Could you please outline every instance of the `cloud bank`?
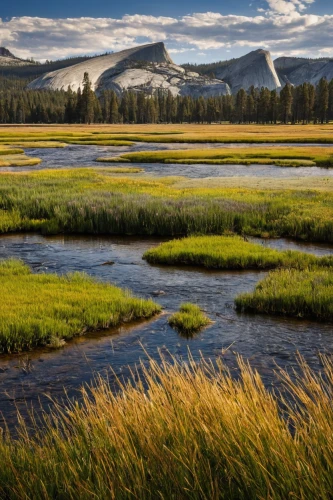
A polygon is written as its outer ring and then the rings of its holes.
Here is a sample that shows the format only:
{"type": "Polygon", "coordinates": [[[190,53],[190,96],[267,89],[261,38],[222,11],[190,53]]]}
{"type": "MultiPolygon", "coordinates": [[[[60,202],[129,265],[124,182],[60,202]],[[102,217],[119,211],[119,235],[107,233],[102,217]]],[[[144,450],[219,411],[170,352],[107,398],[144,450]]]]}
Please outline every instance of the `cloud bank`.
{"type": "Polygon", "coordinates": [[[196,56],[205,55],[216,60],[217,54],[228,52],[231,56],[243,54],[254,48],[267,48],[274,56],[291,55],[315,57],[324,56],[333,56],[333,15],[315,15],[307,13],[306,9],[315,0],[266,0],[265,8],[260,8],[254,16],[224,15],[215,12],[195,13],[178,18],[141,15],[124,15],[121,19],[105,18],[76,18],[54,19],[31,17],[17,17],[7,20],[0,20],[0,45],[5,46],[22,58],[33,57],[40,60],[62,58],[75,55],[102,53],[106,51],[117,51],[139,44],[160,41],[164,41],[173,56],[179,61],[194,60],[196,56]]]}

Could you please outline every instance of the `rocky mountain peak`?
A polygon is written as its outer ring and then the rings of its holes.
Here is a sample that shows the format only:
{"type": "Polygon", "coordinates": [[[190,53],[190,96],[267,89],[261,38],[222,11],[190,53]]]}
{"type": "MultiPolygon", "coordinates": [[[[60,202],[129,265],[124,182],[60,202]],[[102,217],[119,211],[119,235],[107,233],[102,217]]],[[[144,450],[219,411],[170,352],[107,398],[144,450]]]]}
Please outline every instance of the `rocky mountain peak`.
{"type": "Polygon", "coordinates": [[[4,47],[0,47],[0,56],[2,57],[6,57],[10,58],[17,59],[8,49],[4,47]]]}

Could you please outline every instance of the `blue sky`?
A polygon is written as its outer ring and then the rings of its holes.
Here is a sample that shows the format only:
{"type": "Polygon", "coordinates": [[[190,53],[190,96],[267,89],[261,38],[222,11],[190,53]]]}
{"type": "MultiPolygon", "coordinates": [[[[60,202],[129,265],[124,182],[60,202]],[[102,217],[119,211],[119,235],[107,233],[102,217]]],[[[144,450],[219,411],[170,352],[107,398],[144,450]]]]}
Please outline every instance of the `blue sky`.
{"type": "Polygon", "coordinates": [[[258,48],[265,48],[271,51],[273,56],[290,55],[313,57],[326,56],[333,57],[333,0],[234,0],[207,1],[189,0],[161,2],[124,0],[114,2],[83,0],[76,2],[61,0],[50,2],[43,0],[16,0],[11,2],[3,2],[0,11],[0,44],[7,47],[21,57],[33,57],[40,60],[61,58],[73,55],[102,53],[106,51],[117,51],[139,44],[163,41],[175,62],[202,62],[226,59],[239,56],[258,48]]]}

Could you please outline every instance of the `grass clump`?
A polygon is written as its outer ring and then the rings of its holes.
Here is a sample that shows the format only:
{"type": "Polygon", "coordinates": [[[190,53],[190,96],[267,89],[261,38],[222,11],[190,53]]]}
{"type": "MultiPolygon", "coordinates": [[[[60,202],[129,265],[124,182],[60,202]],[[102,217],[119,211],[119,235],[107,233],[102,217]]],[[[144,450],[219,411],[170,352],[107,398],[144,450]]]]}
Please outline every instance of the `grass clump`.
{"type": "Polygon", "coordinates": [[[333,321],[333,273],[331,269],[316,269],[308,270],[285,269],[272,272],[263,280],[257,284],[254,292],[243,294],[237,297],[235,302],[238,309],[245,311],[252,311],[264,314],[284,315],[302,318],[308,318],[323,321],[333,321]]]}
{"type": "Polygon", "coordinates": [[[169,325],[181,333],[188,335],[192,334],[199,331],[206,326],[211,323],[211,320],[201,311],[200,307],[194,304],[190,303],[181,304],[179,312],[172,314],[168,320],[169,325]]]}
{"type": "Polygon", "coordinates": [[[317,257],[313,255],[297,251],[287,250],[281,251],[264,246],[253,242],[245,241],[243,237],[237,236],[194,236],[162,243],[156,247],[146,251],[143,257],[149,262],[155,264],[200,266],[208,268],[221,269],[271,269],[277,267],[291,267],[303,269],[312,266],[322,265],[323,266],[333,266],[333,257],[317,257]]]}
{"type": "Polygon", "coordinates": [[[281,392],[272,392],[265,387],[259,375],[242,360],[238,361],[237,379],[233,378],[219,359],[215,363],[203,360],[197,365],[190,359],[188,363],[162,361],[161,365],[151,360],[148,366],[141,363],[139,380],[133,374],[133,380],[124,385],[119,380],[119,390],[113,392],[107,381],[99,380],[94,387],[82,391],[83,403],[71,402],[57,405],[52,414],[45,417],[44,429],[34,429],[37,434],[31,437],[23,424],[18,440],[5,436],[0,441],[0,497],[10,500],[17,500],[29,497],[39,499],[65,498],[69,500],[97,498],[102,499],[217,499],[240,500],[270,499],[277,500],[290,498],[330,500],[333,488],[332,468],[333,464],[333,412],[331,395],[333,390],[333,367],[331,359],[323,358],[323,374],[316,374],[300,360],[300,374],[293,378],[283,371],[278,374],[281,392]],[[288,394],[287,400],[281,394],[288,394]]]}
{"type": "Polygon", "coordinates": [[[41,345],[49,344],[53,338],[53,345],[59,341],[66,340],[90,330],[106,329],[135,319],[148,318],[160,311],[160,307],[152,301],[133,297],[130,293],[117,287],[95,281],[86,274],[76,273],[60,276],[49,274],[32,274],[29,268],[20,261],[14,260],[0,261],[0,275],[2,295],[0,313],[0,352],[7,352],[19,351],[41,345]]]}

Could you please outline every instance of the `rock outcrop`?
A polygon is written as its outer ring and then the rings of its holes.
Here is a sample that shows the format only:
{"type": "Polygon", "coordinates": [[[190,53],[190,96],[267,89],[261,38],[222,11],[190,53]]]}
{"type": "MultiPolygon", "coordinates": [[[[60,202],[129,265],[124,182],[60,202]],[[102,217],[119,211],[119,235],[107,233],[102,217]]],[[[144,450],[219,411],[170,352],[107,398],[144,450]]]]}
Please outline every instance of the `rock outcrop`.
{"type": "Polygon", "coordinates": [[[252,86],[257,88],[266,87],[271,90],[277,89],[282,86],[275,69],[270,53],[267,51],[259,49],[230,62],[230,64],[226,65],[219,69],[216,69],[216,76],[219,78],[224,80],[231,88],[233,94],[237,93],[242,88],[247,90],[252,86]]]}
{"type": "Polygon", "coordinates": [[[229,86],[219,79],[213,79],[191,72],[187,72],[181,67],[174,64],[162,42],[140,46],[109,55],[96,57],[75,65],[43,75],[29,84],[30,89],[65,89],[70,88],[75,91],[81,87],[84,73],[88,72],[93,88],[98,94],[107,89],[114,89],[119,96],[125,89],[148,94],[154,94],[159,90],[170,91],[174,95],[189,95],[195,97],[203,96],[205,97],[230,94],[229,86]]]}
{"type": "Polygon", "coordinates": [[[311,59],[287,57],[280,57],[274,61],[274,65],[280,77],[283,81],[287,81],[296,86],[300,85],[306,82],[317,85],[321,78],[326,78],[329,82],[333,77],[333,60],[328,59],[311,59]]]}
{"type": "Polygon", "coordinates": [[[24,66],[33,64],[29,61],[26,61],[21,59],[17,57],[13,54],[6,48],[4,47],[0,47],[0,66],[24,66]]]}

